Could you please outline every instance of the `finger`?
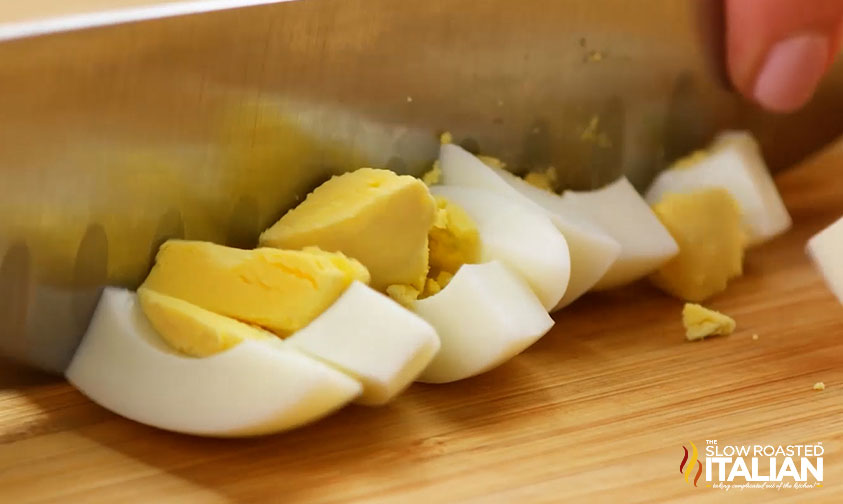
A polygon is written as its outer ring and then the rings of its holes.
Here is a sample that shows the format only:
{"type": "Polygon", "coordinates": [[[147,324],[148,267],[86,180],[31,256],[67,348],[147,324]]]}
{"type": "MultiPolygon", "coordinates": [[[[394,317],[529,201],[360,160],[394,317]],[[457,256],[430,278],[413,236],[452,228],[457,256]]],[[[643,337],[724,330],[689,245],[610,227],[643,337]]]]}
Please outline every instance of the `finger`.
{"type": "Polygon", "coordinates": [[[843,37],[843,0],[726,0],[727,46],[728,71],[733,84],[743,95],[774,111],[787,112],[802,107],[811,97],[823,75],[834,60],[843,37]]]}

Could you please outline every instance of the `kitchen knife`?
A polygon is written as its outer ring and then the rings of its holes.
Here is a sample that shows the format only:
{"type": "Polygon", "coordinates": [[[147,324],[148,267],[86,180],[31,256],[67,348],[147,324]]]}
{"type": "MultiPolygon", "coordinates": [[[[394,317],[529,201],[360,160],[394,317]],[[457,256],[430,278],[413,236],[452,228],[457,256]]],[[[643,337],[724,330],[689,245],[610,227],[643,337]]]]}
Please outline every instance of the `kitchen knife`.
{"type": "Polygon", "coordinates": [[[554,167],[566,188],[594,188],[624,173],[640,188],[673,159],[705,144],[715,132],[728,127],[752,130],[774,170],[787,167],[843,133],[843,64],[838,62],[809,105],[794,115],[770,115],[738,97],[726,82],[722,52],[722,9],[720,0],[512,0],[396,2],[392,0],[217,1],[77,0],[70,2],[26,2],[0,8],[0,354],[59,374],[64,369],[85,329],[103,285],[137,286],[150,268],[159,243],[174,237],[210,240],[235,246],[255,246],[257,234],[330,174],[366,165],[419,174],[436,158],[439,133],[448,129],[468,149],[500,157],[516,170],[554,167]]]}

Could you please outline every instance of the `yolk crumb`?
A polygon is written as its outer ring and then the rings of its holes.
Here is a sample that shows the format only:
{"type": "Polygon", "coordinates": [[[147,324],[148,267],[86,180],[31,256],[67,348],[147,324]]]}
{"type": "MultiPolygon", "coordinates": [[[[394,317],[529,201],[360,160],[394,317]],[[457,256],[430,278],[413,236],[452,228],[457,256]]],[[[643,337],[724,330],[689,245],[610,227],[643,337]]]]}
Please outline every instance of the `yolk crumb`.
{"type": "Polygon", "coordinates": [[[421,289],[406,285],[391,285],[386,290],[387,294],[402,305],[410,307],[418,299],[434,295],[446,287],[453,276],[462,265],[479,262],[481,252],[481,243],[476,224],[462,208],[442,197],[435,197],[437,211],[428,235],[429,259],[430,268],[421,289]]]}
{"type": "Polygon", "coordinates": [[[436,185],[441,181],[442,173],[439,161],[435,160],[430,170],[422,175],[422,181],[428,186],[436,185]]]}
{"type": "Polygon", "coordinates": [[[535,187],[551,192],[555,192],[555,188],[558,178],[554,167],[548,167],[544,172],[530,172],[525,175],[524,180],[535,187]]]}
{"type": "Polygon", "coordinates": [[[708,336],[717,335],[729,335],[735,330],[736,326],[734,319],[716,311],[706,308],[698,304],[686,303],[682,311],[683,323],[686,330],[686,337],[688,341],[701,340],[708,336]]]}
{"type": "Polygon", "coordinates": [[[503,169],[506,167],[506,163],[505,163],[498,158],[492,156],[482,155],[477,155],[476,157],[485,164],[493,168],[503,169]]]}

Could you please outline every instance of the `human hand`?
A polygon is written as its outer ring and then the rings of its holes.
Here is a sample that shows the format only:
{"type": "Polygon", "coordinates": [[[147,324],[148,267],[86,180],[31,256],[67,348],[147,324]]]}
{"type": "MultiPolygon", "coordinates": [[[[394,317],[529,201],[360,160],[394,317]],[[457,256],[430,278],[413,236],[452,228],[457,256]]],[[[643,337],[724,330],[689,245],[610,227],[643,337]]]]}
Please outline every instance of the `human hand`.
{"type": "Polygon", "coordinates": [[[838,53],[843,35],[843,0],[725,0],[727,62],[730,79],[740,93],[769,110],[779,112],[792,112],[809,101],[823,76],[838,53]]]}

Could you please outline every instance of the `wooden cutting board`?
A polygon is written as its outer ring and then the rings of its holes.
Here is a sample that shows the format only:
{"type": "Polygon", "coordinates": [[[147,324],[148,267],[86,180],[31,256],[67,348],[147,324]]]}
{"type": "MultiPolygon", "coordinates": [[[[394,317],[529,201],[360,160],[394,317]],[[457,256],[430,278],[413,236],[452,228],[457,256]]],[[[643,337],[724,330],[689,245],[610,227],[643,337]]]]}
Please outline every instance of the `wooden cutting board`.
{"type": "Polygon", "coordinates": [[[391,405],[379,408],[352,406],[315,425],[281,435],[251,440],[209,440],[168,433],[127,421],[100,408],[65,383],[43,383],[0,391],[0,502],[352,502],[593,502],[740,501],[843,502],[843,311],[803,254],[807,237],[843,214],[843,142],[778,178],[795,223],[792,232],[749,253],[745,276],[708,304],[735,317],[739,328],[733,335],[695,343],[685,342],[680,322],[681,303],[644,284],[609,293],[588,296],[558,315],[555,329],[527,352],[487,375],[449,385],[416,385],[391,405]],[[678,470],[686,446],[692,441],[701,447],[711,438],[726,443],[796,444],[821,442],[825,449],[823,486],[809,489],[725,491],[686,483],[678,470]],[[819,381],[826,383],[824,392],[811,389],[819,381]]]}

